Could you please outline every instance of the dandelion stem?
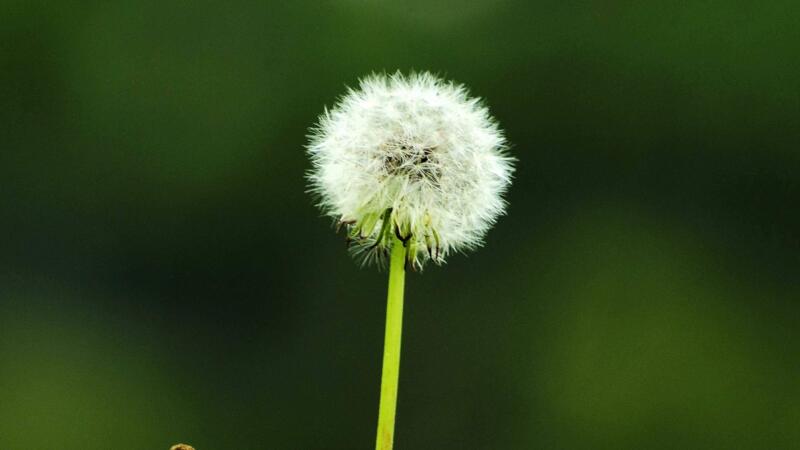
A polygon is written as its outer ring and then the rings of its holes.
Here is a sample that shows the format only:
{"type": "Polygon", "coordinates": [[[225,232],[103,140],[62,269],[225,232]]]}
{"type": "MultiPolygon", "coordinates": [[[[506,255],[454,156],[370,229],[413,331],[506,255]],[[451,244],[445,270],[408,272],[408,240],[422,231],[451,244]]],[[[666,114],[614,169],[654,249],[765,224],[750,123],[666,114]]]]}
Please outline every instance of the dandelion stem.
{"type": "Polygon", "coordinates": [[[382,376],[376,447],[377,450],[392,450],[393,444],[398,387],[402,326],[406,249],[403,242],[394,235],[389,276],[382,376]]]}

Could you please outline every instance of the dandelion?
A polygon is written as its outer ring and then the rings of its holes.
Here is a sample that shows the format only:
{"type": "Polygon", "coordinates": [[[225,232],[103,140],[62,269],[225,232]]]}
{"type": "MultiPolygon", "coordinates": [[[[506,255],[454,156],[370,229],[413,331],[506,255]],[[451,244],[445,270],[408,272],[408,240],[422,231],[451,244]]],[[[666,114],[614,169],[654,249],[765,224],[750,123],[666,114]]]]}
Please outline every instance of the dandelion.
{"type": "Polygon", "coordinates": [[[358,89],[352,89],[331,109],[325,111],[312,131],[308,148],[313,167],[308,176],[312,191],[319,199],[320,208],[346,230],[348,242],[363,264],[390,264],[388,303],[377,446],[381,450],[392,449],[399,361],[405,269],[422,269],[428,262],[443,263],[450,254],[474,249],[482,243],[485,234],[505,210],[503,195],[510,184],[513,159],[506,154],[507,144],[502,132],[479,99],[470,97],[464,86],[445,81],[429,73],[395,75],[372,75],[362,79],[358,89]]]}

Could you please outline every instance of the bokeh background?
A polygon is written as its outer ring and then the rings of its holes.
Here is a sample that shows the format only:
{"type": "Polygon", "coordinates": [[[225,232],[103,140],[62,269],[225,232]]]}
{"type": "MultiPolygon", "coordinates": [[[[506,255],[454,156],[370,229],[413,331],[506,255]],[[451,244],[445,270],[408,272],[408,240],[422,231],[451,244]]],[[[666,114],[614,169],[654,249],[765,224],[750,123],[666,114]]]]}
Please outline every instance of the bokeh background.
{"type": "Polygon", "coordinates": [[[800,449],[800,5],[795,1],[578,2],[493,0],[376,2],[114,1],[71,2],[6,0],[0,11],[0,449],[164,449],[183,440],[201,449],[368,449],[374,446],[387,274],[358,267],[305,191],[305,135],[319,113],[366,72],[429,69],[466,84],[487,103],[506,131],[519,163],[508,210],[479,251],[409,276],[396,446],[400,449],[800,449]]]}

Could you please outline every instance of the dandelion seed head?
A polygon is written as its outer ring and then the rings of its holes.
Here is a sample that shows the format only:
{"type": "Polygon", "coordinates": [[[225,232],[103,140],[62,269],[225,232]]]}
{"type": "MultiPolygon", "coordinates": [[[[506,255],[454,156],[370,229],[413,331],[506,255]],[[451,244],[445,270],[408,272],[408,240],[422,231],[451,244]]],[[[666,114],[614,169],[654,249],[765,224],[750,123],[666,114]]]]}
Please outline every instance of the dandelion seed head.
{"type": "Polygon", "coordinates": [[[355,253],[366,263],[384,261],[395,235],[405,241],[411,263],[420,269],[429,259],[441,264],[451,252],[470,250],[480,245],[485,234],[505,210],[504,194],[511,181],[513,159],[507,155],[507,144],[502,132],[479,99],[469,96],[465,87],[424,72],[407,76],[397,73],[391,75],[375,74],[362,79],[358,89],[350,89],[333,108],[325,111],[312,131],[307,149],[313,166],[308,175],[312,192],[317,194],[322,211],[345,227],[355,253]]]}

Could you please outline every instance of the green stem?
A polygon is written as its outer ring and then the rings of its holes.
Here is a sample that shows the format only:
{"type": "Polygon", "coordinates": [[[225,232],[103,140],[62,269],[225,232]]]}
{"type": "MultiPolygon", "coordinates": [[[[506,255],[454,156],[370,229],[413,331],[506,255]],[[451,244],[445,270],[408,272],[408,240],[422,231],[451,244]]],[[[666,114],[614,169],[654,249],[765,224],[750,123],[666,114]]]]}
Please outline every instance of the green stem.
{"type": "Polygon", "coordinates": [[[382,377],[380,402],[376,446],[376,450],[392,450],[393,442],[398,386],[401,343],[404,287],[406,256],[406,249],[403,243],[398,238],[393,236],[393,247],[391,253],[391,259],[389,277],[382,377]]]}

